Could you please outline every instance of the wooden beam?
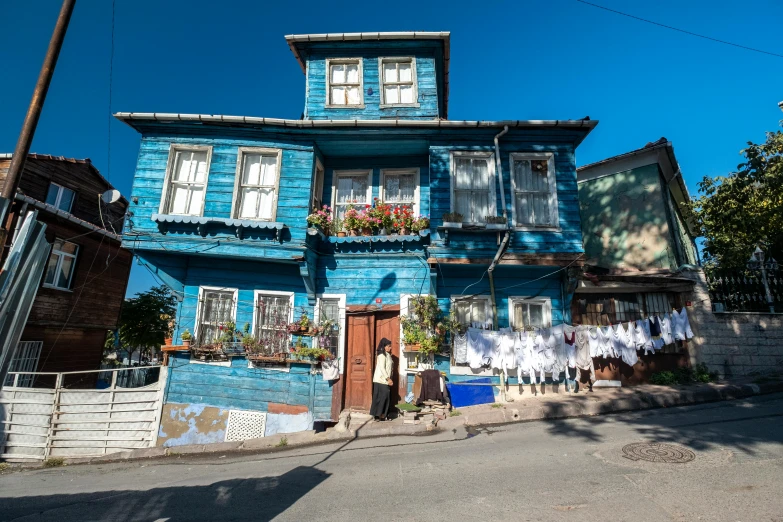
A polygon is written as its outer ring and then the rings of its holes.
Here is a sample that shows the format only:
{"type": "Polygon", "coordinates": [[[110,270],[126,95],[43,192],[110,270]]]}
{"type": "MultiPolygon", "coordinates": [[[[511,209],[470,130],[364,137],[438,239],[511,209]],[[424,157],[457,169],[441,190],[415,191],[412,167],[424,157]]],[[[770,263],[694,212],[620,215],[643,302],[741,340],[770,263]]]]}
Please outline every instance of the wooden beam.
{"type": "MultiPolygon", "coordinates": [[[[514,254],[508,253],[504,254],[499,264],[503,265],[522,266],[582,266],[586,263],[583,258],[583,254],[577,253],[543,254],[514,254]]],[[[487,258],[447,258],[439,257],[437,258],[429,258],[427,263],[434,264],[475,265],[490,265],[493,259],[487,258]]]]}

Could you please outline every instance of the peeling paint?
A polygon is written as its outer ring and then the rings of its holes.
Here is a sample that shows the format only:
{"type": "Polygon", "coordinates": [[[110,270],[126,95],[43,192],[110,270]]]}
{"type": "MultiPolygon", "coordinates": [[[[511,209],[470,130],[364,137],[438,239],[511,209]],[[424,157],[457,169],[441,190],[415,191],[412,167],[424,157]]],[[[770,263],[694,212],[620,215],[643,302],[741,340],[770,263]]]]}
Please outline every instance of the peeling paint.
{"type": "Polygon", "coordinates": [[[158,443],[165,447],[170,447],[188,444],[202,444],[220,442],[224,441],[228,417],[228,410],[206,406],[202,404],[179,404],[171,403],[165,405],[159,435],[158,443]]]}

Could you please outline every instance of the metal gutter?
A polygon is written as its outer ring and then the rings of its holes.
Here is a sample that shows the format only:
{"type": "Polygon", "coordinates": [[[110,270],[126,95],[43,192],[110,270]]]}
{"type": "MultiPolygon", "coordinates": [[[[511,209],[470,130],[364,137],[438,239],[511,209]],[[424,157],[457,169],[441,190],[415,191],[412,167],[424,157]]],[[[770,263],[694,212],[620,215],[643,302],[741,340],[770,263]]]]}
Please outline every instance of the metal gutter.
{"type": "Polygon", "coordinates": [[[38,209],[42,210],[80,226],[119,242],[123,241],[121,235],[110,232],[100,227],[89,222],[76,217],[71,214],[51,205],[44,203],[23,194],[17,194],[15,199],[26,203],[38,209]]]}

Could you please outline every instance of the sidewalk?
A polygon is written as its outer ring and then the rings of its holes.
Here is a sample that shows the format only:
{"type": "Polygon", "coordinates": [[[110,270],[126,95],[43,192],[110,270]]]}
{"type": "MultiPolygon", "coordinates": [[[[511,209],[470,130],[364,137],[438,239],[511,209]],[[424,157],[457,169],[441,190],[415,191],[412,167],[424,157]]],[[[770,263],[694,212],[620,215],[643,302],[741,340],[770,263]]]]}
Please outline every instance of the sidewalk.
{"type": "Polygon", "coordinates": [[[452,416],[438,422],[424,421],[417,425],[403,424],[401,418],[383,422],[375,422],[367,415],[344,413],[338,425],[318,434],[313,431],[284,434],[238,442],[178,446],[171,448],[150,448],[116,453],[100,457],[65,459],[66,464],[95,463],[194,454],[245,451],[263,451],[363,438],[419,434],[435,430],[448,430],[460,426],[476,426],[591,416],[611,413],[662,408],[745,398],[758,395],[783,392],[783,380],[759,380],[757,384],[747,380],[726,383],[689,385],[676,387],[645,385],[626,388],[596,388],[594,392],[584,391],[575,394],[557,393],[548,388],[544,394],[533,395],[527,386],[520,397],[516,392],[514,401],[461,408],[452,412],[452,416]]]}

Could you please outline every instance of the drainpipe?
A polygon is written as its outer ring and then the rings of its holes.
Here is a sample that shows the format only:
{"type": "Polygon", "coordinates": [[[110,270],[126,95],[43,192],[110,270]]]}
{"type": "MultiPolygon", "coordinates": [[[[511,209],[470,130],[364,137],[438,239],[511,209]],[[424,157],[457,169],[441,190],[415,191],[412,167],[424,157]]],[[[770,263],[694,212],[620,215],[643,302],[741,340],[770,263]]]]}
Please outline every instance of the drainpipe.
{"type": "Polygon", "coordinates": [[[495,297],[495,292],[493,274],[495,268],[506,249],[508,245],[510,237],[509,231],[507,230],[504,235],[499,248],[492,262],[487,271],[488,275],[491,296],[493,316],[493,329],[498,330],[498,318],[497,307],[495,297]]]}
{"type": "Polygon", "coordinates": [[[506,219],[506,223],[508,223],[505,197],[500,154],[499,147],[499,138],[506,134],[510,128],[506,125],[501,132],[497,134],[494,138],[496,169],[502,204],[502,216],[506,219]]]}

